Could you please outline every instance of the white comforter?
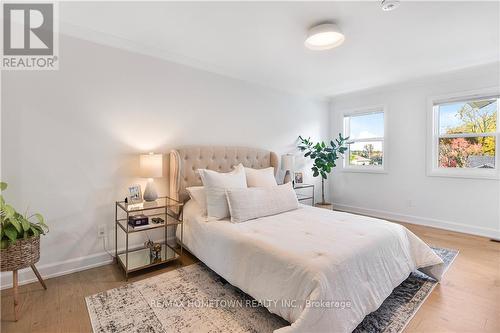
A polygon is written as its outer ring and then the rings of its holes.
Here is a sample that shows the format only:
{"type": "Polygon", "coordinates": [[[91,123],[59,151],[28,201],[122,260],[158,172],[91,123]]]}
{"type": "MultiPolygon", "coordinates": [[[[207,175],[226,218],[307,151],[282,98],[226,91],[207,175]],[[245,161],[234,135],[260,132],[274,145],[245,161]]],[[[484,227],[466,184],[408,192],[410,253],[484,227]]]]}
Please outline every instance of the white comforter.
{"type": "Polygon", "coordinates": [[[206,222],[196,204],[188,201],[184,213],[184,243],[193,254],[230,283],[263,303],[270,311],[289,321],[292,325],[280,329],[275,332],[350,332],[371,312],[377,309],[394,288],[407,278],[410,273],[418,268],[439,280],[443,271],[443,262],[425,243],[403,226],[378,219],[305,206],[293,211],[236,224],[226,220],[206,222]]]}

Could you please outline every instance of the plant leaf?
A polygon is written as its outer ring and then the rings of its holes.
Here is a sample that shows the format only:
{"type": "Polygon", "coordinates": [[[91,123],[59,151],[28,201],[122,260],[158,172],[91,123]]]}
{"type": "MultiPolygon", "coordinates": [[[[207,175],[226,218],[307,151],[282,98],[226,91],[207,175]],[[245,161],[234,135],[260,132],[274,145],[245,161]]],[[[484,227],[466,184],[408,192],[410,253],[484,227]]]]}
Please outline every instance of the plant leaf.
{"type": "MultiPolygon", "coordinates": [[[[32,227],[34,227],[39,233],[40,234],[45,234],[46,232],[43,227],[36,225],[32,225],[32,227]]],[[[48,233],[48,229],[46,226],[47,231],[48,233]]]]}
{"type": "Polygon", "coordinates": [[[4,239],[1,239],[1,243],[0,247],[1,249],[5,249],[7,248],[9,244],[8,240],[4,239]]]}
{"type": "Polygon", "coordinates": [[[12,225],[8,225],[5,229],[4,231],[6,235],[11,241],[15,242],[17,238],[18,233],[16,229],[12,225]]]}
{"type": "Polygon", "coordinates": [[[14,217],[15,213],[16,213],[13,207],[7,204],[6,204],[2,207],[3,209],[4,215],[6,219],[10,219],[10,218],[14,217]]]}
{"type": "Polygon", "coordinates": [[[37,228],[33,227],[31,229],[35,237],[39,236],[40,234],[39,230],[37,228]]]}
{"type": "Polygon", "coordinates": [[[22,228],[21,224],[19,220],[15,218],[10,218],[9,221],[12,226],[16,229],[18,233],[22,233],[22,228]]]}
{"type": "Polygon", "coordinates": [[[42,215],[38,213],[36,213],[27,218],[29,220],[34,217],[35,218],[37,219],[37,225],[44,227],[48,229],[48,226],[46,224],[44,219],[42,215]]]}
{"type": "Polygon", "coordinates": [[[42,215],[38,213],[36,213],[32,215],[37,219],[40,224],[45,224],[44,221],[44,219],[42,215]]]}
{"type": "Polygon", "coordinates": [[[4,182],[0,182],[0,191],[4,191],[6,188],[7,190],[8,184],[4,182]]]}
{"type": "Polygon", "coordinates": [[[30,223],[27,219],[23,218],[21,220],[21,224],[23,229],[25,232],[29,230],[31,228],[31,224],[30,223]]]}

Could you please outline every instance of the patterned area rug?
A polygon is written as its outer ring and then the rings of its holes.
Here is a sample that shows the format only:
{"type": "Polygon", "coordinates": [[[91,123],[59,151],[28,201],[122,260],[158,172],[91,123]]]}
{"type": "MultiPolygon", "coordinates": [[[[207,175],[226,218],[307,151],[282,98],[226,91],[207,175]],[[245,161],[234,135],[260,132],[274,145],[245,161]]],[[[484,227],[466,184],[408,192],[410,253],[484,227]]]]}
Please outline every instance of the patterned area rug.
{"type": "MultiPolygon", "coordinates": [[[[94,333],[149,332],[153,333],[166,332],[268,332],[290,324],[281,318],[268,312],[266,308],[259,306],[244,306],[249,304],[254,305],[252,298],[226,282],[202,263],[185,267],[131,284],[86,297],[87,306],[94,333]]],[[[437,282],[421,273],[412,273],[403,283],[398,286],[376,311],[366,316],[362,323],[356,328],[354,332],[401,332],[433,289],[437,282]]],[[[448,268],[457,255],[459,251],[440,248],[432,248],[440,256],[448,268]]]]}

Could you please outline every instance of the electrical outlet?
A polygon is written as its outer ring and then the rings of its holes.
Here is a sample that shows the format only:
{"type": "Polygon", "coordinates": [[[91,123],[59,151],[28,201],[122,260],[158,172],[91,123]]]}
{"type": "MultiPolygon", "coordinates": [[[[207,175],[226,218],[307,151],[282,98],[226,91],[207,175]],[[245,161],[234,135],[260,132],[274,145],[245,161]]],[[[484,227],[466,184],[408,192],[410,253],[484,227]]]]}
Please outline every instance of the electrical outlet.
{"type": "Polygon", "coordinates": [[[106,236],[106,225],[99,225],[98,228],[98,238],[105,238],[106,236]]]}

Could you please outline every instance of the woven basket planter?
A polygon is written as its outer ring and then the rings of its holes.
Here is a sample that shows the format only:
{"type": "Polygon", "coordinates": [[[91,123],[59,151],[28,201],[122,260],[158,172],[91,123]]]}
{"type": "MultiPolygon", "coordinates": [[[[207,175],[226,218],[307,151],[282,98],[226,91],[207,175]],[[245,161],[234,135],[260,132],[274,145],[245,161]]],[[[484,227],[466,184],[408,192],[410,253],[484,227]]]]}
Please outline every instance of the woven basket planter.
{"type": "Polygon", "coordinates": [[[40,257],[40,236],[36,237],[32,237],[27,239],[18,239],[15,243],[10,245],[8,248],[0,250],[0,261],[1,271],[11,271],[18,270],[24,268],[29,267],[39,261],[40,257]]]}

